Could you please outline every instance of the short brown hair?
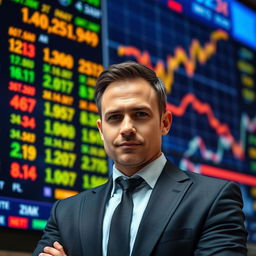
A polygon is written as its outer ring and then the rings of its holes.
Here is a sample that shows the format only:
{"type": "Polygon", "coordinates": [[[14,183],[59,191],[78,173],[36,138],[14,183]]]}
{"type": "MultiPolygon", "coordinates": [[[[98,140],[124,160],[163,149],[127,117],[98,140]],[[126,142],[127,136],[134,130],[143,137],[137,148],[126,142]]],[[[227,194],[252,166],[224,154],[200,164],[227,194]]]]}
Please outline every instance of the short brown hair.
{"type": "Polygon", "coordinates": [[[165,88],[163,83],[156,75],[154,71],[145,66],[131,61],[130,61],[112,65],[110,67],[102,72],[98,78],[96,84],[96,90],[95,94],[96,98],[96,104],[98,108],[99,113],[101,116],[101,99],[104,92],[109,85],[114,82],[124,80],[140,78],[145,79],[153,88],[157,94],[159,110],[160,114],[165,113],[166,111],[166,104],[167,98],[165,88]]]}

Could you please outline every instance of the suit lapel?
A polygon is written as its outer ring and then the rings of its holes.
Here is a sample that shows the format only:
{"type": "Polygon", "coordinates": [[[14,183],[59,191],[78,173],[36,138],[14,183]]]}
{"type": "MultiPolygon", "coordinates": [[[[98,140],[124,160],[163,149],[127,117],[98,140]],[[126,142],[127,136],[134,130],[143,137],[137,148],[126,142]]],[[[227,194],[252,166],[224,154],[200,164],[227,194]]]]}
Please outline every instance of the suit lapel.
{"type": "Polygon", "coordinates": [[[83,248],[83,253],[80,255],[102,255],[102,228],[106,202],[108,201],[110,193],[112,186],[112,179],[110,178],[108,183],[100,187],[90,191],[89,190],[83,203],[83,207],[81,208],[80,221],[79,223],[83,223],[79,226],[80,232],[81,243],[83,248]]]}
{"type": "Polygon", "coordinates": [[[167,162],[153,190],[148,204],[146,208],[138,231],[133,250],[132,256],[146,256],[150,255],[163,231],[167,224],[171,218],[187,190],[192,183],[189,179],[187,175],[169,162],[167,162]]]}

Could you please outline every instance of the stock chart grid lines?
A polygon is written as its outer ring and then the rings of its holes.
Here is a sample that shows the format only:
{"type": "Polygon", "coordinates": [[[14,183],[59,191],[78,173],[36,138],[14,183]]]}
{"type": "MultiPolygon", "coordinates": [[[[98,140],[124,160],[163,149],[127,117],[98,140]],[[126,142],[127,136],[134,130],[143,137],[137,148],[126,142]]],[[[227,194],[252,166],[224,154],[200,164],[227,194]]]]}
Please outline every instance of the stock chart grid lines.
{"type": "Polygon", "coordinates": [[[109,64],[119,63],[124,61],[131,60],[145,65],[154,70],[165,84],[168,97],[167,109],[173,113],[173,122],[171,130],[168,135],[163,137],[163,145],[162,149],[167,158],[175,162],[181,169],[199,173],[210,176],[231,180],[239,183],[243,195],[247,229],[249,233],[249,241],[256,242],[256,237],[255,213],[256,209],[256,165],[255,161],[256,151],[252,148],[256,141],[255,95],[247,86],[252,87],[255,76],[252,72],[255,61],[254,51],[244,44],[235,40],[232,34],[216,26],[210,26],[207,22],[197,21],[185,13],[178,13],[171,10],[166,6],[166,1],[149,0],[145,1],[126,0],[122,1],[114,0],[108,2],[108,42],[109,64]]]}
{"type": "MultiPolygon", "coordinates": [[[[228,34],[223,31],[214,30],[207,27],[199,26],[194,22],[160,6],[153,2],[147,3],[143,1],[112,1],[111,6],[111,12],[109,16],[109,38],[110,64],[128,60],[134,60],[153,68],[166,84],[168,95],[168,102],[172,105],[177,107],[181,105],[188,93],[193,95],[195,99],[202,104],[207,104],[214,117],[223,125],[227,126],[235,141],[240,141],[240,119],[239,92],[236,76],[233,74],[237,64],[234,59],[235,51],[228,34]],[[116,16],[121,17],[122,30],[116,27],[116,16]],[[205,59],[199,64],[199,53],[205,59]]],[[[201,109],[188,103],[182,115],[174,115],[173,126],[169,136],[165,137],[163,149],[165,153],[177,156],[181,160],[186,152],[190,152],[190,159],[196,162],[204,162],[221,164],[227,168],[241,171],[245,166],[242,160],[233,154],[231,147],[227,147],[220,136],[210,124],[209,112],[199,113],[201,109]],[[215,155],[219,155],[211,157],[208,155],[215,155]]]]}

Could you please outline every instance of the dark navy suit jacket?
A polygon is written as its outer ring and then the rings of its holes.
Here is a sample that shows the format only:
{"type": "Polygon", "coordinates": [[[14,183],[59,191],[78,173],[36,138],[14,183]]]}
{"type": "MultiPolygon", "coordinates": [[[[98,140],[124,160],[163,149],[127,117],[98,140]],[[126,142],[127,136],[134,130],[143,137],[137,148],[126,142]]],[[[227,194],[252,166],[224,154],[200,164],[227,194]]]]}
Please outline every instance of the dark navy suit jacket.
{"type": "MultiPolygon", "coordinates": [[[[247,255],[246,244],[247,233],[244,227],[244,215],[242,211],[242,200],[239,187],[235,183],[216,179],[189,172],[183,172],[168,161],[154,188],[140,224],[133,250],[131,256],[148,256],[152,255],[169,256],[242,256],[247,255]]],[[[32,256],[37,256],[45,246],[52,246],[54,241],[58,241],[63,245],[68,256],[102,256],[102,227],[105,205],[108,200],[112,186],[111,178],[108,183],[94,189],[83,192],[73,197],[58,201],[54,205],[43,236],[32,256]]]]}

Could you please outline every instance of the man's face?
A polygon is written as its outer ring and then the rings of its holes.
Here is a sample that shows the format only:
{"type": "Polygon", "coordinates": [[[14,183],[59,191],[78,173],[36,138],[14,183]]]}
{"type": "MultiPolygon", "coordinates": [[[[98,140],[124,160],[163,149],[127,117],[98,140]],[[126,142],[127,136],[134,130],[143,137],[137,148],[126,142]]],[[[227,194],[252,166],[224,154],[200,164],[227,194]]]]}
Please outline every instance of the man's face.
{"type": "Polygon", "coordinates": [[[170,129],[171,121],[171,115],[168,111],[160,116],[157,96],[155,91],[146,80],[139,78],[130,80],[118,81],[110,84],[102,95],[101,104],[102,119],[97,121],[98,128],[104,141],[104,146],[107,153],[113,160],[117,169],[129,176],[130,176],[161,155],[161,149],[162,135],[166,135],[170,129]]]}

